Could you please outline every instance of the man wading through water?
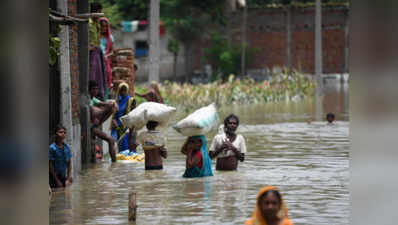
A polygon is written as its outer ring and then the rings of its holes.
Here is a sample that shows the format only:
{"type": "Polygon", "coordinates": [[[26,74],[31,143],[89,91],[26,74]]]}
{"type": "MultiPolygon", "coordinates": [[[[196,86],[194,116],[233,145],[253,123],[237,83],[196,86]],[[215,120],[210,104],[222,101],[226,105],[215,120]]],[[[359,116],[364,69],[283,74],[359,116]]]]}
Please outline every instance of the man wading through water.
{"type": "Polygon", "coordinates": [[[216,170],[236,170],[238,165],[238,160],[242,162],[244,161],[246,151],[246,147],[245,140],[242,135],[235,133],[239,125],[239,118],[232,114],[225,118],[224,123],[224,132],[215,136],[213,140],[211,145],[209,154],[212,159],[217,157],[216,166],[216,170]]]}
{"type": "Polygon", "coordinates": [[[146,126],[147,130],[140,133],[137,138],[137,144],[134,145],[135,150],[138,144],[140,144],[144,150],[145,156],[145,170],[163,170],[162,158],[167,158],[168,153],[167,155],[166,139],[160,131],[156,130],[156,127],[160,124],[155,121],[148,121],[146,126]]]}
{"type": "Polygon", "coordinates": [[[69,186],[71,181],[71,160],[72,154],[69,145],[64,142],[66,138],[66,130],[62,125],[57,125],[55,132],[55,139],[53,143],[49,147],[49,156],[50,188],[59,188],[69,186]]]}

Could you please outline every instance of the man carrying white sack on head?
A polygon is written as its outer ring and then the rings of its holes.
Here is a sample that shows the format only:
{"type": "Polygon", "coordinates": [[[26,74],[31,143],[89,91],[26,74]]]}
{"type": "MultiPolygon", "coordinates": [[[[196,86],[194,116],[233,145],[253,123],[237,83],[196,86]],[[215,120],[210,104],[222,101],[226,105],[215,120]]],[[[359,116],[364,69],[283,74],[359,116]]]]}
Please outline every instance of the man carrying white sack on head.
{"type": "Polygon", "coordinates": [[[140,133],[137,139],[137,143],[141,145],[144,151],[145,155],[145,170],[162,170],[163,168],[162,158],[167,158],[167,154],[166,139],[161,132],[155,129],[159,123],[155,121],[148,121],[147,125],[146,123],[147,130],[140,133]]]}
{"type": "Polygon", "coordinates": [[[152,102],[146,102],[141,104],[128,114],[120,118],[122,123],[127,127],[135,127],[137,131],[146,126],[147,130],[140,133],[137,138],[134,148],[136,148],[137,144],[141,145],[145,155],[145,170],[159,170],[163,169],[163,165],[162,158],[167,158],[167,154],[166,139],[164,135],[159,129],[166,127],[167,123],[174,115],[177,109],[163,104],[152,102]]]}
{"type": "Polygon", "coordinates": [[[235,133],[239,125],[239,119],[236,115],[232,114],[225,118],[224,123],[224,132],[217,134],[214,138],[211,145],[209,154],[212,159],[217,158],[216,166],[216,170],[236,170],[238,165],[238,160],[242,162],[244,161],[246,151],[246,147],[245,140],[243,136],[235,133]]]}

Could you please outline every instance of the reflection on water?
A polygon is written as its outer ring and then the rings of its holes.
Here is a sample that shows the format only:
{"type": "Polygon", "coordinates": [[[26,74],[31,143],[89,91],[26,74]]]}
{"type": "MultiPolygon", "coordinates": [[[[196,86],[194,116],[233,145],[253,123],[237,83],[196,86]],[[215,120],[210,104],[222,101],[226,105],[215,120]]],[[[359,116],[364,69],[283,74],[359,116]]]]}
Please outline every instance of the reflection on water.
{"type": "MultiPolygon", "coordinates": [[[[245,162],[240,163],[238,171],[230,172],[215,172],[214,177],[186,179],[181,178],[185,168],[185,159],[179,152],[184,138],[171,129],[168,129],[169,158],[164,161],[164,171],[145,171],[143,163],[121,163],[111,164],[107,161],[88,167],[68,190],[57,192],[52,199],[50,209],[50,224],[128,224],[128,195],[132,190],[137,193],[137,224],[242,224],[252,213],[257,193],[261,187],[268,184],[278,186],[284,195],[291,219],[296,225],[348,224],[349,206],[349,166],[348,162],[350,145],[348,135],[349,131],[347,97],[347,87],[327,87],[325,94],[324,112],[334,111],[338,120],[335,125],[327,125],[323,122],[307,123],[308,119],[313,118],[314,108],[311,100],[298,103],[285,103],[253,106],[249,107],[233,106],[220,109],[221,119],[232,111],[241,117],[241,125],[238,130],[246,139],[248,150],[245,162]]],[[[207,135],[209,144],[215,133],[207,135]]]]}

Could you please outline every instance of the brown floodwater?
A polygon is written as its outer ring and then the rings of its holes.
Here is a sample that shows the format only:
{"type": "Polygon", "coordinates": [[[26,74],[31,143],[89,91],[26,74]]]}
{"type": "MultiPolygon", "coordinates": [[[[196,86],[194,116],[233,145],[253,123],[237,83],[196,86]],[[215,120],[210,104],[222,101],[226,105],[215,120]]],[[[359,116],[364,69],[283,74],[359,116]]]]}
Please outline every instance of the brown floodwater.
{"type": "MultiPolygon", "coordinates": [[[[323,109],[324,113],[334,112],[338,121],[333,125],[326,125],[326,121],[307,122],[315,118],[313,100],[246,106],[237,105],[224,107],[219,110],[221,119],[232,111],[241,118],[238,132],[245,137],[248,150],[245,161],[240,163],[237,171],[229,172],[214,171],[214,177],[186,179],[182,178],[185,168],[184,156],[179,153],[184,138],[171,128],[167,129],[169,156],[164,162],[164,169],[160,171],[145,171],[143,163],[111,163],[107,160],[84,169],[80,177],[76,178],[72,186],[65,190],[57,191],[52,198],[50,205],[50,224],[128,224],[128,194],[133,191],[137,193],[137,224],[242,224],[252,213],[258,191],[265,185],[273,185],[279,188],[285,199],[289,211],[289,215],[295,225],[340,225],[349,224],[350,197],[349,192],[349,155],[350,149],[348,107],[348,84],[341,84],[337,81],[329,80],[326,84],[323,109]]],[[[207,135],[208,147],[216,131],[207,135]]],[[[179,113],[176,119],[182,118],[184,113],[179,113]]]]}

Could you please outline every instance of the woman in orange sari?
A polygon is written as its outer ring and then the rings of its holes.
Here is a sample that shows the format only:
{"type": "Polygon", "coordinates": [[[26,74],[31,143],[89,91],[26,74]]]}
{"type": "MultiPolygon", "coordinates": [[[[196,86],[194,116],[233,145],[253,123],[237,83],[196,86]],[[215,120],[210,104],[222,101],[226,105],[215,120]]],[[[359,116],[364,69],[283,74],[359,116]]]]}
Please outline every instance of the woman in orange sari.
{"type": "Polygon", "coordinates": [[[247,220],[245,224],[248,225],[293,225],[292,221],[289,220],[288,215],[287,209],[284,202],[282,197],[279,192],[277,188],[272,186],[264,186],[258,194],[256,203],[254,211],[251,219],[247,220]]]}

